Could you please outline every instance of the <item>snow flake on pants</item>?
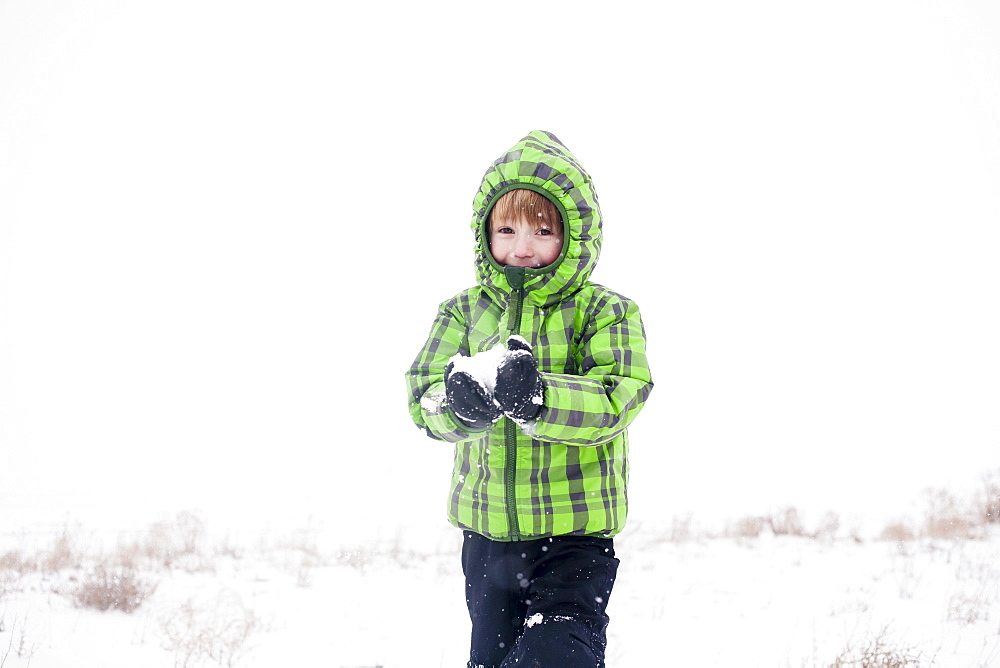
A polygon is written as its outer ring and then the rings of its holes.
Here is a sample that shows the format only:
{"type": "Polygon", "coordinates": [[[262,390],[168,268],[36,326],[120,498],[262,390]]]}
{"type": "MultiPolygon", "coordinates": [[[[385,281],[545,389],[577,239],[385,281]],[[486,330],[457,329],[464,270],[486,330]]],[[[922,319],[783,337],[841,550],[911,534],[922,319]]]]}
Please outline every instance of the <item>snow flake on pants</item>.
{"type": "Polygon", "coordinates": [[[535,613],[526,619],[524,624],[526,628],[531,628],[538,624],[543,624],[547,621],[561,622],[566,621],[573,621],[573,618],[569,616],[553,616],[548,619],[550,620],[545,620],[544,616],[540,613],[535,613]]]}

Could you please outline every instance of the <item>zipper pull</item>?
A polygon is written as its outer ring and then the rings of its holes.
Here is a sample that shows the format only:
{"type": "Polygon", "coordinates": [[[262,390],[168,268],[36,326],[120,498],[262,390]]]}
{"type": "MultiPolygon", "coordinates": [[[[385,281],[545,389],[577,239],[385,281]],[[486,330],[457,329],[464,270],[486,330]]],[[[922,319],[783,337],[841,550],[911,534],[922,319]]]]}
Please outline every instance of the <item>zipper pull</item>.
{"type": "Polygon", "coordinates": [[[521,314],[523,302],[525,275],[525,267],[504,266],[504,273],[508,283],[512,289],[511,302],[509,308],[507,328],[510,333],[515,334],[520,334],[521,314]]]}
{"type": "Polygon", "coordinates": [[[525,278],[525,267],[505,266],[504,269],[504,273],[508,283],[513,291],[521,292],[523,289],[525,278]]]}

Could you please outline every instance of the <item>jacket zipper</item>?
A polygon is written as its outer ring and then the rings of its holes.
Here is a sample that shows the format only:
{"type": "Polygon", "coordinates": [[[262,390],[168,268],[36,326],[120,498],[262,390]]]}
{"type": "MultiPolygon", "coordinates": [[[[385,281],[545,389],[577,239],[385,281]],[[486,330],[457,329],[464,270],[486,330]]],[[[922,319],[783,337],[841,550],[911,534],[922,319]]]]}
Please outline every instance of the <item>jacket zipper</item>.
{"type": "MultiPolygon", "coordinates": [[[[510,539],[514,541],[520,540],[521,536],[516,506],[516,426],[510,418],[505,417],[504,433],[505,445],[505,503],[509,528],[510,539]]],[[[512,334],[520,334],[524,294],[524,282],[525,272],[524,268],[507,266],[504,271],[508,282],[512,290],[511,296],[512,300],[509,328],[512,334]]]]}

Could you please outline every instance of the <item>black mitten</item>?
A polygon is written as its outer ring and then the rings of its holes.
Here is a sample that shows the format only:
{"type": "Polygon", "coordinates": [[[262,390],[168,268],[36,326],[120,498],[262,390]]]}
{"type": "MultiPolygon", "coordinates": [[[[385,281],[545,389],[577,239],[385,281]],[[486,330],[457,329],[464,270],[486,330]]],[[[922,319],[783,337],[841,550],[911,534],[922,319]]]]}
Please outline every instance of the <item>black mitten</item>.
{"type": "Polygon", "coordinates": [[[499,419],[502,413],[488,393],[487,388],[465,371],[453,372],[453,364],[449,364],[446,370],[446,395],[447,401],[452,411],[459,421],[473,430],[480,431],[485,430],[499,419]]]}
{"type": "Polygon", "coordinates": [[[536,417],[542,405],[543,386],[538,369],[538,364],[531,352],[531,347],[521,337],[511,336],[507,341],[508,353],[498,367],[494,396],[504,414],[521,424],[536,417]]]}

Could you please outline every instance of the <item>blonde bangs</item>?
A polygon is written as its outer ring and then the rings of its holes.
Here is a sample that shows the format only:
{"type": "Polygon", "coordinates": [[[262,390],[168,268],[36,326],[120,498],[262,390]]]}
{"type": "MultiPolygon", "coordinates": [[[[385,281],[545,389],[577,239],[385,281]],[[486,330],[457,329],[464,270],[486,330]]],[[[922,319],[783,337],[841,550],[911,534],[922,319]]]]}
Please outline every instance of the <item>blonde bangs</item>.
{"type": "Polygon", "coordinates": [[[525,220],[529,221],[536,229],[545,223],[555,234],[562,234],[563,228],[562,220],[557,208],[549,199],[537,192],[527,189],[519,188],[507,192],[498,199],[490,213],[490,231],[495,230],[494,221],[509,221],[516,220],[523,216],[525,220]]]}

